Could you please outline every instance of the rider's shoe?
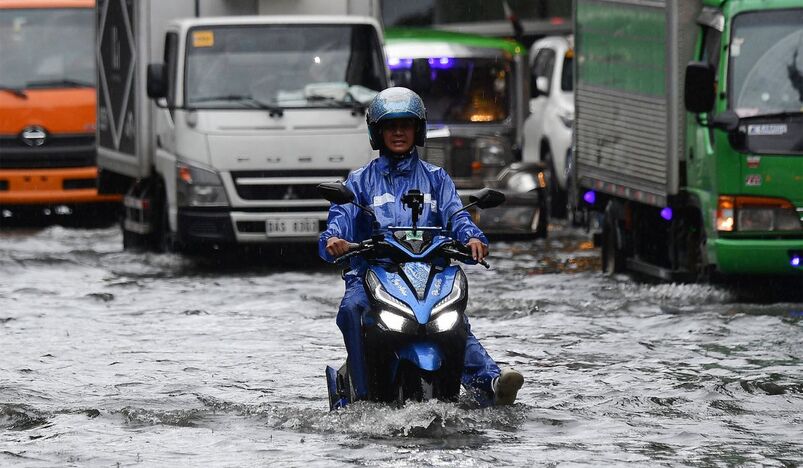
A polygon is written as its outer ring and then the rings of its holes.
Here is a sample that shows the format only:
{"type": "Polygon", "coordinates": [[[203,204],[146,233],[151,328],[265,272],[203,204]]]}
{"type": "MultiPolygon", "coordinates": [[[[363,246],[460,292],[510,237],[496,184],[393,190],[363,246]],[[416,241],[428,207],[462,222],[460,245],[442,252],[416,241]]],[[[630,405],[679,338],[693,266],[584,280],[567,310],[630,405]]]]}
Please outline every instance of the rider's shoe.
{"type": "Polygon", "coordinates": [[[494,405],[510,405],[514,403],[517,395],[518,390],[522,387],[524,380],[522,374],[516,370],[509,368],[502,368],[499,376],[493,380],[492,387],[494,394],[494,405]]]}

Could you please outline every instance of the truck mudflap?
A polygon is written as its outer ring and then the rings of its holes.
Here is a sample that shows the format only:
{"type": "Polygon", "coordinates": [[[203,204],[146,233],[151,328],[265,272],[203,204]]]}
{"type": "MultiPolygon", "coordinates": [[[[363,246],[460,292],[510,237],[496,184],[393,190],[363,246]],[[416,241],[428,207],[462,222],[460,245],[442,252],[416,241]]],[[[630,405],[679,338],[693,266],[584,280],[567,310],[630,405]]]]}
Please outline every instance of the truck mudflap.
{"type": "Polygon", "coordinates": [[[721,239],[714,240],[714,245],[719,271],[726,274],[803,275],[803,266],[801,266],[801,255],[803,255],[803,239],[721,239]]]}

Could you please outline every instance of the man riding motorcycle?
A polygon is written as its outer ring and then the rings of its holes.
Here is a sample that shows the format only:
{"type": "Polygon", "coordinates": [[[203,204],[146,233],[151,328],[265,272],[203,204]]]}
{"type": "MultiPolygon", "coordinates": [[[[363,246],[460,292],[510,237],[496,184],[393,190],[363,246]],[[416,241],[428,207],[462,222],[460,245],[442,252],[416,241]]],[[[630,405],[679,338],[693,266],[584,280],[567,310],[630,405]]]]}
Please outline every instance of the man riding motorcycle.
{"type": "MultiPolygon", "coordinates": [[[[450,216],[462,207],[454,184],[445,170],[419,159],[415,146],[424,146],[426,135],[426,112],[422,99],[407,88],[393,87],[380,92],[370,104],[366,116],[372,148],[379,151],[379,157],[351,173],[344,184],[355,194],[357,204],[372,207],[381,228],[411,224],[411,212],[403,207],[402,196],[411,189],[419,189],[424,195],[424,207],[419,219],[419,226],[446,226],[450,216]]],[[[351,377],[358,398],[365,398],[369,392],[363,355],[362,318],[370,306],[363,285],[367,264],[363,258],[351,258],[351,270],[344,275],[346,288],[337,316],[337,324],[343,334],[351,377]]],[[[467,338],[462,380],[463,385],[480,393],[480,401],[493,401],[495,405],[512,404],[523,383],[523,375],[512,369],[500,369],[473,334],[466,318],[467,338]]],[[[349,251],[349,243],[361,242],[371,237],[373,219],[353,204],[331,206],[328,218],[328,228],[320,236],[319,255],[330,263],[349,251]]],[[[462,211],[451,220],[454,237],[469,247],[474,260],[481,261],[488,255],[487,238],[473,222],[468,212],[462,211]]]]}

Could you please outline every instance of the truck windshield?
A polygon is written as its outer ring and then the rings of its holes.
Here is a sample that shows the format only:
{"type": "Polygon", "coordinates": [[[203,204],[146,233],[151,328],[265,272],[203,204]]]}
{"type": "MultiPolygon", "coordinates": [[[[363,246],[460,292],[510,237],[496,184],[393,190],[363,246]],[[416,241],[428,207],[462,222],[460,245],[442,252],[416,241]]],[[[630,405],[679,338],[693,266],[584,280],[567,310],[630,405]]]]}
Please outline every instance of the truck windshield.
{"type": "Polygon", "coordinates": [[[95,85],[95,45],[94,9],[85,8],[46,9],[0,9],[0,86],[22,90],[28,88],[91,87],[95,85]]]}
{"type": "Polygon", "coordinates": [[[247,25],[194,28],[189,31],[185,80],[185,96],[187,106],[210,108],[252,107],[254,101],[287,108],[348,106],[364,104],[386,85],[386,77],[379,43],[373,28],[366,25],[300,25],[247,25]]]}
{"type": "Polygon", "coordinates": [[[507,118],[509,113],[509,101],[512,90],[512,67],[509,61],[492,58],[467,58],[434,57],[430,58],[394,58],[390,60],[391,76],[395,85],[407,87],[419,94],[426,104],[428,121],[436,123],[469,123],[498,122],[507,118]]]}
{"type": "Polygon", "coordinates": [[[730,50],[730,106],[741,117],[788,112],[803,112],[803,9],[742,13],[734,18],[730,50]]]}

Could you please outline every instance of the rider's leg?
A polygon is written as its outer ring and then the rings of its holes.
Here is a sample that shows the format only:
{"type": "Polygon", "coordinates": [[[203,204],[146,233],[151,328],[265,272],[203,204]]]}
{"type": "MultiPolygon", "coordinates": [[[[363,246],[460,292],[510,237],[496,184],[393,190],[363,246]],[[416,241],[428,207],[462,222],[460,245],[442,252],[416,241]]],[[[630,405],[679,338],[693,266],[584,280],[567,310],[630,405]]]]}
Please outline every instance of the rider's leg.
{"type": "Polygon", "coordinates": [[[361,279],[356,277],[347,279],[345,293],[338,312],[336,322],[343,335],[348,357],[348,365],[353,386],[359,399],[365,398],[368,393],[368,385],[363,351],[362,326],[362,316],[369,308],[369,303],[364,290],[361,279]]]}
{"type": "Polygon", "coordinates": [[[523,384],[523,377],[521,373],[511,368],[500,369],[471,331],[467,316],[465,322],[467,335],[462,382],[466,388],[473,391],[477,400],[482,406],[499,405],[509,405],[514,403],[518,392],[523,384]]]}
{"type": "Polygon", "coordinates": [[[492,384],[493,380],[500,375],[500,369],[471,331],[471,328],[467,316],[465,322],[467,333],[462,381],[463,385],[478,392],[481,401],[490,398],[492,402],[493,395],[492,384]]]}

